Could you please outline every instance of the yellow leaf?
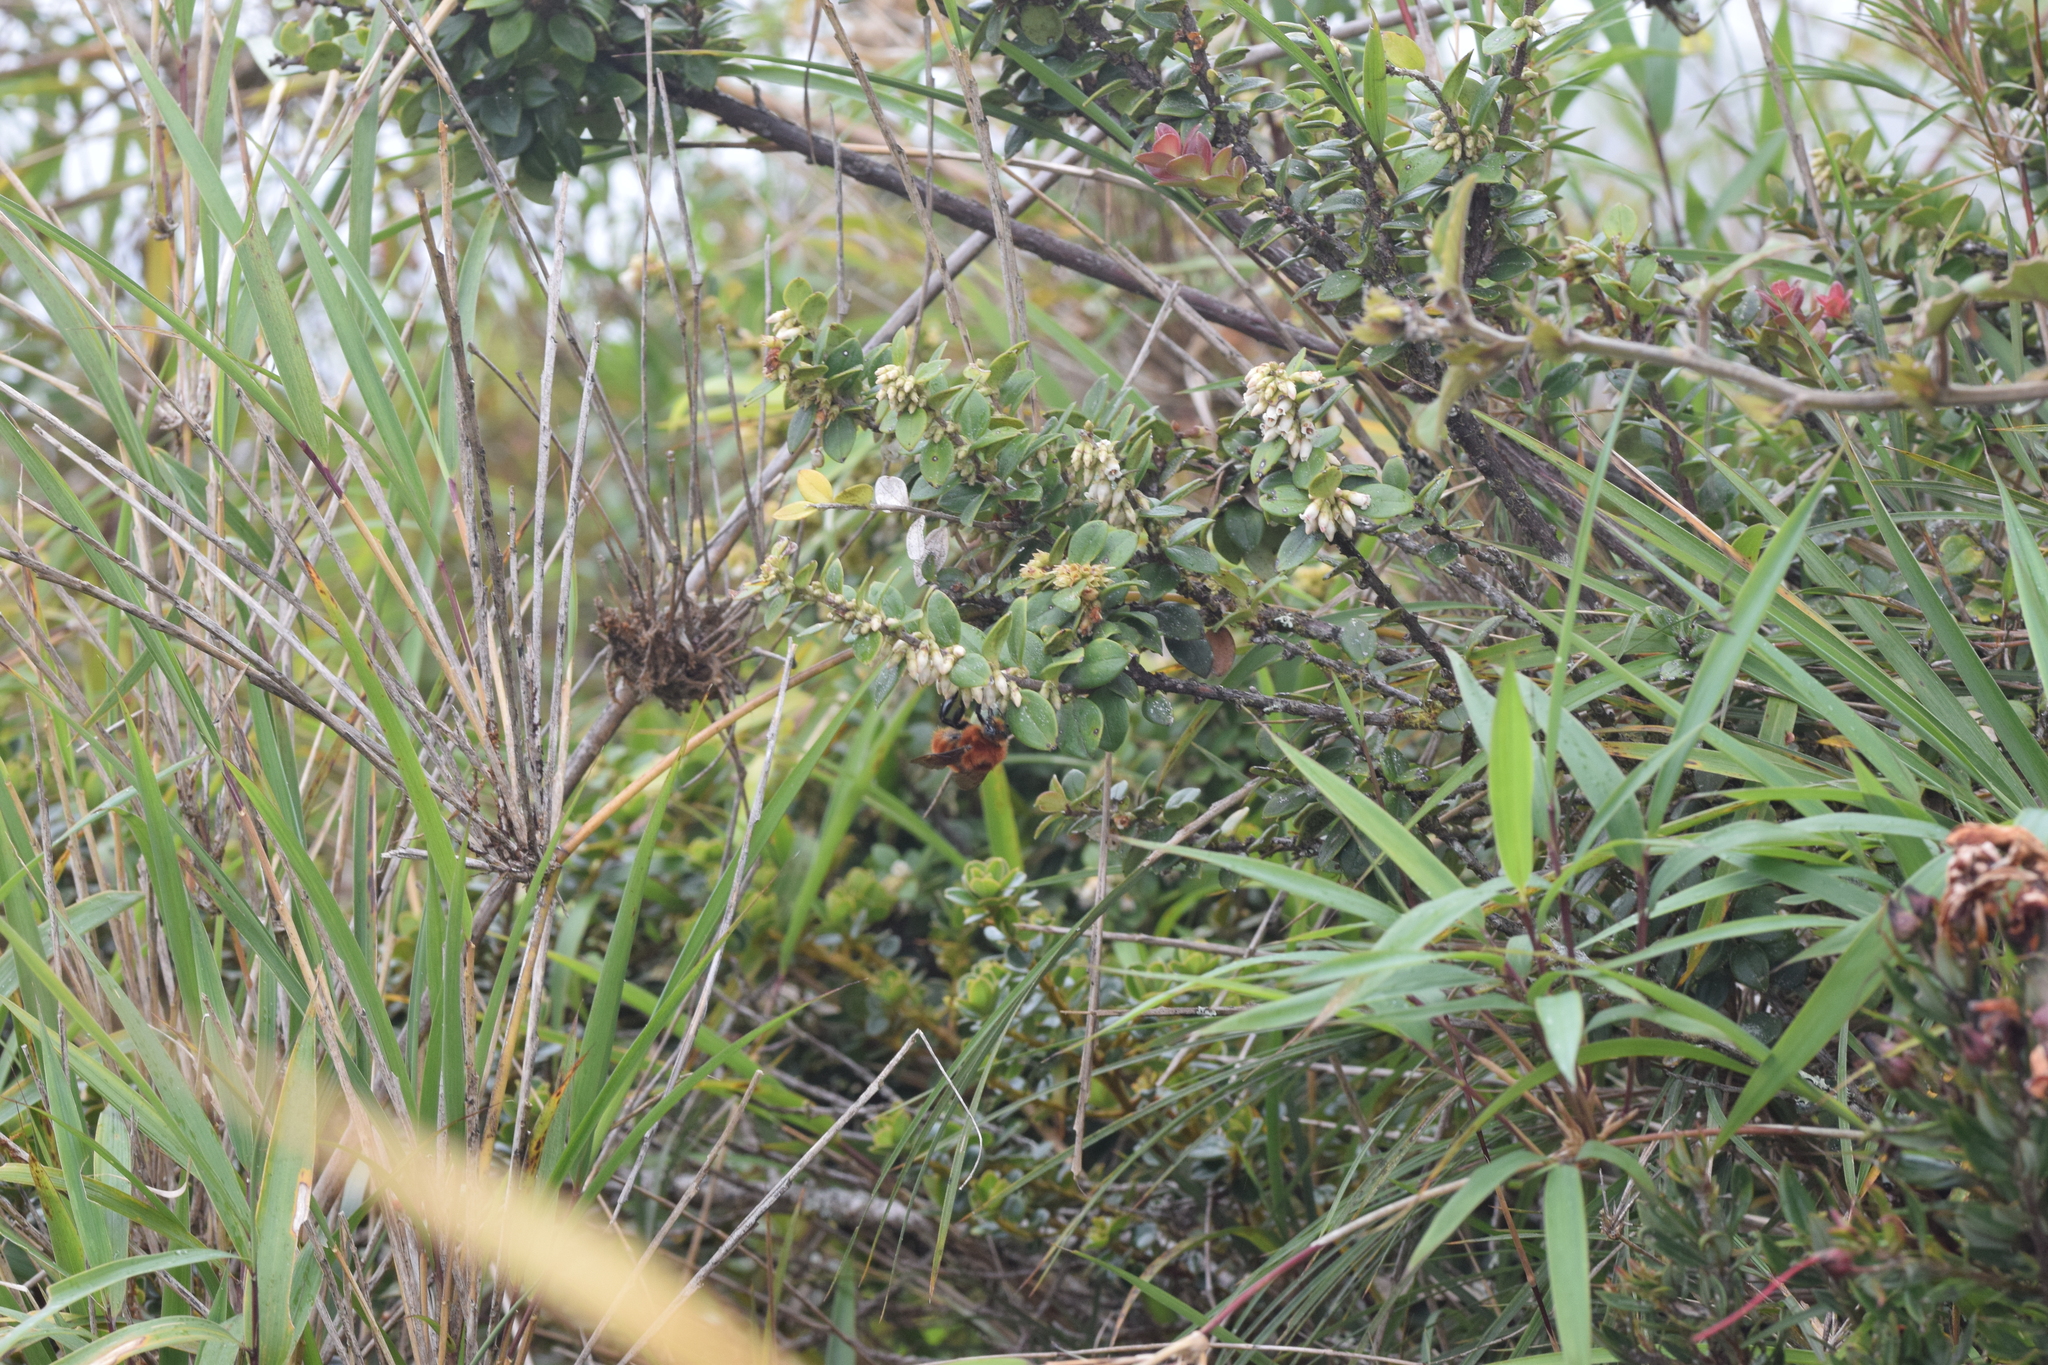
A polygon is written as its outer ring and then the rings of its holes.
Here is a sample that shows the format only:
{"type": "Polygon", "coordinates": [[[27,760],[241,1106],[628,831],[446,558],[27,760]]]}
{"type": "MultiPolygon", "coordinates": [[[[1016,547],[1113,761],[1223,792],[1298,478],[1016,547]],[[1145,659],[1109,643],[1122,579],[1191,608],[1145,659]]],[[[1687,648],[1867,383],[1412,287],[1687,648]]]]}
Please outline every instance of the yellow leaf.
{"type": "Polygon", "coordinates": [[[1363,344],[1370,346],[1388,345],[1405,337],[1406,305],[1400,300],[1377,287],[1368,292],[1360,319],[1352,333],[1363,344]]]}
{"type": "MultiPolygon", "coordinates": [[[[1724,920],[1733,898],[1725,894],[1709,903],[1703,913],[1698,927],[1702,929],[1713,927],[1724,920]]],[[[1681,988],[1692,978],[1711,945],[1710,943],[1698,943],[1690,950],[1684,971],[1678,983],[1681,988]]]]}
{"type": "Polygon", "coordinates": [[[1938,387],[1932,371],[1926,362],[1908,355],[1901,355],[1891,360],[1877,362],[1876,367],[1891,388],[1910,404],[1924,412],[1930,408],[1938,387]]]}
{"type": "Polygon", "coordinates": [[[852,485],[838,493],[837,501],[846,504],[865,506],[871,505],[874,497],[873,485],[863,483],[852,485]]]}
{"type": "Polygon", "coordinates": [[[780,521],[797,521],[809,517],[819,509],[809,503],[799,500],[782,505],[773,515],[774,519],[780,521]]]}
{"type": "Polygon", "coordinates": [[[796,483],[804,498],[813,503],[829,503],[835,501],[834,491],[830,482],[821,472],[815,469],[803,469],[796,474],[796,483]]]}
{"type": "Polygon", "coordinates": [[[1418,409],[1412,417],[1410,439],[1414,444],[1432,455],[1440,453],[1446,437],[1446,404],[1441,397],[1418,409]]]}
{"type": "Polygon", "coordinates": [[[1716,384],[1720,391],[1742,415],[1758,425],[1767,428],[1776,426],[1785,420],[1784,405],[1731,385],[1716,384]]]}
{"type": "Polygon", "coordinates": [[[1381,38],[1385,57],[1389,65],[1406,69],[1419,71],[1425,68],[1425,58],[1421,48],[1414,40],[1406,36],[1382,31],[1381,38]]]}

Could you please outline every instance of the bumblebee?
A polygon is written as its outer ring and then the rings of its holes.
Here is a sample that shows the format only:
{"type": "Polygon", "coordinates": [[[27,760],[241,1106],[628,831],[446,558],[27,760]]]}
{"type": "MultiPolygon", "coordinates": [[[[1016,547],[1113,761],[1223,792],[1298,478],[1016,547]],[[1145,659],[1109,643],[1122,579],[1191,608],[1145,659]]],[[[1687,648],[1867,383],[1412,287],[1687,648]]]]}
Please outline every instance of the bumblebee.
{"type": "Polygon", "coordinates": [[[929,753],[915,756],[912,761],[923,767],[949,770],[966,790],[977,789],[993,769],[1005,760],[1011,735],[999,717],[991,714],[973,718],[956,696],[941,704],[940,724],[933,732],[929,753]]]}

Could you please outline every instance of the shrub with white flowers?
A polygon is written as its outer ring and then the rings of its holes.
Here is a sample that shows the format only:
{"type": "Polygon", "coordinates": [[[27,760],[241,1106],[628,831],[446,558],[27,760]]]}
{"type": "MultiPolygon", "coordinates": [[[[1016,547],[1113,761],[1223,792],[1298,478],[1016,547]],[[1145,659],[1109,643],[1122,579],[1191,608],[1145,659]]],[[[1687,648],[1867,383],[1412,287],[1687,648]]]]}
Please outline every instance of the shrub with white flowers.
{"type": "Polygon", "coordinates": [[[1282,363],[1266,363],[1253,367],[1244,378],[1244,413],[1259,419],[1261,441],[1281,441],[1292,459],[1306,458],[1315,429],[1303,411],[1306,401],[1329,382],[1321,371],[1311,368],[1294,368],[1282,363]]]}

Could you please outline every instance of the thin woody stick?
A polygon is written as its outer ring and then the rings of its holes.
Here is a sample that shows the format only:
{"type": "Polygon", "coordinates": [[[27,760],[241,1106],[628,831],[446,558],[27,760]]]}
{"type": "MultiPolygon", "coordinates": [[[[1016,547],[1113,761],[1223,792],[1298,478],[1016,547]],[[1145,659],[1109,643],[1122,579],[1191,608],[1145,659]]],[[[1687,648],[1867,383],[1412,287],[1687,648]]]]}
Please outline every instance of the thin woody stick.
{"type": "MultiPolygon", "coordinates": [[[[1074,1138],[1070,1158],[1070,1169],[1078,1184],[1084,1174],[1084,1153],[1088,1099],[1092,1081],[1096,1027],[1099,1012],[1103,943],[1102,914],[1097,914],[1089,928],[1089,988],[1081,1055],[1078,1068],[1074,1123],[1074,1138]]],[[[1110,841],[1112,836],[1111,807],[1113,757],[1105,753],[1102,783],[1096,890],[1098,907],[1106,902],[1110,893],[1107,880],[1110,841]]]]}
{"type": "MultiPolygon", "coordinates": [[[[562,842],[557,857],[567,858],[625,806],[684,757],[726,730],[756,709],[775,701],[781,688],[765,690],[748,699],[717,720],[697,731],[679,747],[652,763],[562,842]]],[[[790,676],[785,686],[795,687],[837,667],[853,657],[850,649],[841,651],[790,676]]]]}

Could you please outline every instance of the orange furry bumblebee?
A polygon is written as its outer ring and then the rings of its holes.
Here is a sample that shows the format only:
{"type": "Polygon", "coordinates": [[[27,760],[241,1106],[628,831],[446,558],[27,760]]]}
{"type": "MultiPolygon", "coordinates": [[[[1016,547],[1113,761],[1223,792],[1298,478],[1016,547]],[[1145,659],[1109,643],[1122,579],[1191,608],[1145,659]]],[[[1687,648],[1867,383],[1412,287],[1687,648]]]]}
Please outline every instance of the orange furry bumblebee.
{"type": "Polygon", "coordinates": [[[957,725],[942,724],[934,729],[929,754],[915,756],[912,761],[924,767],[949,769],[967,790],[977,789],[991,771],[1006,759],[1010,735],[1000,720],[990,719],[982,722],[957,725]]]}

